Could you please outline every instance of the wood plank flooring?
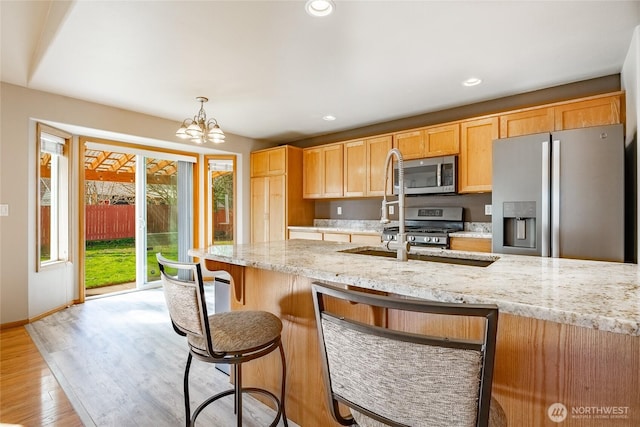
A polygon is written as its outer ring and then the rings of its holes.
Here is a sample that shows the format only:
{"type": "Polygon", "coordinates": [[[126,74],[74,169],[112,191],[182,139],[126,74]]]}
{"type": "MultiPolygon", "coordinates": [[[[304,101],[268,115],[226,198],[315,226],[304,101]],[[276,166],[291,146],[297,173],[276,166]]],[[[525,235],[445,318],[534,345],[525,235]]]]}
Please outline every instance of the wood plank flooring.
{"type": "Polygon", "coordinates": [[[28,426],[83,426],[81,421],[24,327],[23,326],[0,331],[0,423],[12,424],[28,426]]]}
{"type": "MultiPolygon", "coordinates": [[[[185,338],[177,335],[171,327],[162,292],[157,289],[111,296],[88,301],[59,312],[26,326],[29,333],[64,390],[84,425],[93,426],[178,426],[184,424],[184,414],[182,382],[187,353],[185,338]]],[[[228,377],[208,364],[193,360],[190,379],[192,407],[210,395],[230,388],[228,377]]],[[[208,408],[199,416],[198,425],[229,426],[235,425],[232,397],[228,397],[208,408]]],[[[244,426],[266,426],[272,421],[273,411],[250,397],[244,400],[244,426]]],[[[64,421],[56,425],[75,425],[64,421]]],[[[9,387],[6,392],[13,393],[13,387],[9,387]]]]}

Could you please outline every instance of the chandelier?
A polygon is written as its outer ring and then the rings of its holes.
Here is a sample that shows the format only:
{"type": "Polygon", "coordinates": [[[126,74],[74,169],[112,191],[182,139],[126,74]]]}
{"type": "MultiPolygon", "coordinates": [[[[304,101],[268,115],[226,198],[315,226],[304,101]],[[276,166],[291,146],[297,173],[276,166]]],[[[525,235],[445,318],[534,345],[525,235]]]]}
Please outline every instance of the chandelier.
{"type": "Polygon", "coordinates": [[[202,104],[196,116],[192,119],[188,118],[183,121],[180,127],[176,132],[176,136],[182,139],[189,139],[195,143],[202,144],[208,141],[216,144],[223,143],[225,139],[225,135],[219,126],[216,119],[211,119],[207,120],[206,112],[204,111],[203,104],[209,100],[205,97],[197,97],[196,100],[202,104]]]}

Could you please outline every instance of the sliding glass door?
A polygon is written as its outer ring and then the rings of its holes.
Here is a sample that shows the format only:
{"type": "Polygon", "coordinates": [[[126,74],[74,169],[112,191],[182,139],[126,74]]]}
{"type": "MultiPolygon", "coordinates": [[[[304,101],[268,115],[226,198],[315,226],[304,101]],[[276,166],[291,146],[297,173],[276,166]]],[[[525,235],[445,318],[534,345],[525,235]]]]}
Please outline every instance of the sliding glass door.
{"type": "Polygon", "coordinates": [[[187,252],[193,243],[193,167],[196,157],[171,153],[156,152],[136,147],[114,146],[101,143],[85,142],[85,209],[84,284],[86,297],[133,289],[143,289],[158,285],[160,276],[155,256],[159,252],[171,259],[187,260],[187,252]],[[101,277],[96,284],[96,274],[101,277]]]}

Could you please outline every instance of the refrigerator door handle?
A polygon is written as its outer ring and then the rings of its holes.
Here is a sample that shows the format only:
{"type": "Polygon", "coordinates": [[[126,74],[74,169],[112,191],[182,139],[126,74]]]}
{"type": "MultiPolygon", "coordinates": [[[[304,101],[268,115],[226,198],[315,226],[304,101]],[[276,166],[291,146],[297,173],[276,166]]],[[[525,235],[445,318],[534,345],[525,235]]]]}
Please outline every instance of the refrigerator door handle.
{"type": "Polygon", "coordinates": [[[555,258],[560,257],[560,231],[559,227],[560,223],[560,158],[561,143],[560,140],[553,140],[552,153],[551,193],[551,256],[555,258]]]}
{"type": "Polygon", "coordinates": [[[542,154],[541,158],[542,180],[541,187],[542,191],[541,206],[541,251],[540,255],[543,257],[550,257],[550,205],[551,190],[550,187],[550,164],[551,160],[550,151],[550,142],[546,140],[542,142],[542,154]]]}

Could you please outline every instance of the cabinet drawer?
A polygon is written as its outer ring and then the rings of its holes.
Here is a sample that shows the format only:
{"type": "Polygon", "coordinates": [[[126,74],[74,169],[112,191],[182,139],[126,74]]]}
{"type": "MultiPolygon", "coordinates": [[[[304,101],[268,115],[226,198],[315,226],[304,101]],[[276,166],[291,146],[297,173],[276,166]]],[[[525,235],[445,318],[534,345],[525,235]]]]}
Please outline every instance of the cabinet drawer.
{"type": "Polygon", "coordinates": [[[289,239],[295,239],[318,240],[323,240],[323,233],[315,232],[293,231],[289,231],[289,239]]]}
{"type": "Polygon", "coordinates": [[[348,234],[336,233],[324,233],[323,240],[337,242],[350,242],[350,235],[348,234]]]}

